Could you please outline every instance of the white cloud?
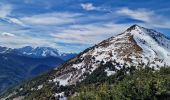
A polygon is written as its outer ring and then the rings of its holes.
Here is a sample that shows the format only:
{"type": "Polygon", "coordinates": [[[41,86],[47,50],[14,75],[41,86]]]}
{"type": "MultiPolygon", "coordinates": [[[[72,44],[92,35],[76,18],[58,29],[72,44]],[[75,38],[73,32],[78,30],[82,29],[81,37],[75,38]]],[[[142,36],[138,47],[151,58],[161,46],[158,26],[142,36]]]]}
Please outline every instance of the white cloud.
{"type": "Polygon", "coordinates": [[[14,37],[15,35],[11,33],[4,32],[0,34],[1,36],[10,37],[14,37]]]}
{"type": "Polygon", "coordinates": [[[81,14],[77,13],[65,13],[67,12],[62,13],[58,13],[54,12],[56,13],[48,13],[36,15],[32,15],[34,16],[20,18],[20,20],[26,24],[35,25],[60,25],[64,24],[75,23],[76,21],[76,17],[81,16],[81,14]]]}
{"type": "Polygon", "coordinates": [[[34,15],[22,17],[17,18],[11,17],[11,13],[13,9],[13,7],[9,4],[1,4],[0,2],[0,18],[10,23],[16,24],[21,26],[36,25],[44,26],[47,25],[60,25],[74,23],[76,22],[76,17],[80,17],[81,15],[80,13],[76,13],[64,12],[59,12],[45,13],[34,15]]]}
{"type": "Polygon", "coordinates": [[[142,9],[132,10],[128,8],[122,8],[118,10],[117,13],[120,14],[128,16],[134,19],[145,21],[147,22],[151,20],[150,18],[155,14],[151,11],[147,11],[146,9],[142,9]]]}
{"type": "MultiPolygon", "coordinates": [[[[63,43],[63,46],[60,46],[61,49],[59,50],[62,50],[74,52],[79,52],[84,49],[88,48],[88,47],[98,43],[112,36],[114,36],[118,34],[123,31],[131,25],[123,24],[105,23],[104,24],[100,23],[96,24],[92,24],[80,25],[73,25],[70,27],[55,33],[52,33],[50,34],[53,39],[51,39],[57,43],[63,43]],[[66,46],[64,44],[71,44],[66,46]]],[[[56,46],[57,48],[59,47],[57,46],[56,46]]]]}
{"type": "Polygon", "coordinates": [[[24,26],[24,25],[19,19],[11,17],[10,16],[13,9],[12,5],[8,4],[4,4],[0,3],[0,18],[10,23],[13,23],[19,25],[24,26]]]}
{"type": "Polygon", "coordinates": [[[0,18],[6,18],[9,14],[10,16],[10,14],[12,10],[12,6],[8,4],[0,4],[0,18]]]}
{"type": "Polygon", "coordinates": [[[3,46],[14,48],[16,48],[30,45],[31,46],[43,46],[56,47],[56,44],[51,41],[48,40],[44,38],[39,38],[31,36],[26,35],[24,36],[15,36],[17,35],[13,36],[12,34],[8,33],[3,33],[5,34],[1,35],[0,40],[0,45],[3,46]]]}
{"type": "Polygon", "coordinates": [[[72,26],[68,29],[64,30],[59,33],[52,33],[51,36],[55,37],[55,40],[59,42],[68,43],[72,43],[91,45],[95,44],[107,38],[115,35],[118,34],[123,31],[128,27],[128,25],[118,24],[110,23],[107,23],[103,24],[99,25],[101,26],[97,25],[74,25],[72,26]]]}
{"type": "MultiPolygon", "coordinates": [[[[170,21],[166,18],[157,14],[153,11],[152,11],[145,9],[136,9],[122,8],[114,10],[112,13],[108,13],[100,16],[93,14],[89,14],[87,15],[79,13],[67,12],[61,12],[45,13],[15,18],[11,17],[12,8],[13,7],[9,6],[5,8],[6,7],[0,7],[0,13],[4,13],[0,16],[0,18],[4,19],[10,23],[15,23],[16,25],[12,26],[12,24],[9,26],[8,24],[4,24],[0,23],[0,30],[1,34],[0,41],[0,45],[16,48],[14,47],[20,47],[29,45],[34,46],[46,46],[55,47],[61,50],[69,51],[70,50],[75,51],[76,47],[77,48],[79,52],[81,50],[87,46],[93,45],[103,40],[120,33],[130,26],[131,25],[126,23],[122,24],[114,24],[121,19],[118,18],[121,16],[130,18],[142,21],[144,22],[144,26],[150,26],[166,28],[170,28],[170,21]],[[66,47],[65,45],[58,45],[55,43],[61,43],[71,44],[74,45],[74,48],[70,48],[70,46],[66,47]],[[59,25],[63,25],[65,26],[56,27],[59,25]],[[47,37],[43,37],[44,33],[47,37]],[[73,44],[81,44],[77,46],[73,44]],[[66,26],[64,24],[71,24],[66,26]],[[37,35],[40,37],[35,37],[35,35],[37,35]],[[24,26],[28,26],[29,27],[24,27],[24,26]],[[16,33],[16,35],[13,34],[16,33]]],[[[108,10],[100,7],[96,7],[91,3],[84,3],[86,4],[81,4],[81,7],[85,10],[110,11],[108,10]]]]}
{"type": "Polygon", "coordinates": [[[23,22],[16,18],[12,18],[8,17],[7,18],[6,22],[7,20],[9,23],[13,23],[21,26],[26,26],[23,22]]]}
{"type": "Polygon", "coordinates": [[[88,11],[93,10],[97,10],[99,8],[95,7],[92,3],[83,3],[81,4],[80,4],[83,9],[88,11]]]}
{"type": "Polygon", "coordinates": [[[112,11],[109,9],[104,7],[96,6],[92,3],[81,3],[80,5],[82,8],[83,9],[87,11],[92,11],[95,10],[93,11],[105,12],[110,13],[112,11]]]}
{"type": "Polygon", "coordinates": [[[132,18],[133,19],[139,20],[144,22],[147,27],[149,25],[157,28],[170,28],[170,23],[169,19],[165,17],[155,13],[156,12],[145,9],[137,9],[133,10],[128,8],[120,8],[122,9],[118,9],[116,12],[117,14],[132,18]]]}

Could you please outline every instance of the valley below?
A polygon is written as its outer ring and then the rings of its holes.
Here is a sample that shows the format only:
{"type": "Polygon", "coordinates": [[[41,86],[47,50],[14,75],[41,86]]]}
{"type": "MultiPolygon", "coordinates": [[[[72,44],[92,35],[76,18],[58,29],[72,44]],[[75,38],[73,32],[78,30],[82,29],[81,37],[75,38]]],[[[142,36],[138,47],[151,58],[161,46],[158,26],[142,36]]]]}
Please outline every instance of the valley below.
{"type": "Polygon", "coordinates": [[[13,87],[17,85],[17,84],[21,84],[23,82],[43,73],[44,73],[55,68],[61,64],[65,62],[64,61],[74,56],[76,54],[69,54],[68,57],[66,53],[65,55],[67,56],[61,56],[59,57],[58,51],[48,48],[46,48],[46,50],[42,47],[43,48],[39,48],[32,50],[34,49],[30,47],[26,47],[18,49],[13,49],[4,47],[0,47],[0,87],[0,94],[4,93],[8,89],[13,87]],[[57,53],[52,53],[52,50],[56,52],[57,53]],[[49,54],[56,54],[56,56],[52,55],[49,54]],[[29,54],[33,54],[34,52],[34,56],[29,54]],[[29,55],[25,54],[28,53],[29,55]],[[44,55],[41,55],[42,54],[44,55]]]}

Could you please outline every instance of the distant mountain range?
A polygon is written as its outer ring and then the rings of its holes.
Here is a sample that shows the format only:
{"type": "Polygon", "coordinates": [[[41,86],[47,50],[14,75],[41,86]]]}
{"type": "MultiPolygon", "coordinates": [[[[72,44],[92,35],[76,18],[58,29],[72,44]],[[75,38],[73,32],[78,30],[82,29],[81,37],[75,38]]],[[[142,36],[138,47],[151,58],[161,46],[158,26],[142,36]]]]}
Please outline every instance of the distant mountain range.
{"type": "MultiPolygon", "coordinates": [[[[122,33],[116,36],[111,37],[105,40],[94,46],[87,49],[81,53],[76,56],[75,58],[71,59],[63,64],[59,67],[54,70],[48,72],[22,85],[17,87],[6,94],[5,97],[11,99],[16,99],[21,98],[24,100],[24,98],[35,99],[41,98],[46,99],[52,98],[56,100],[60,98],[61,96],[65,97],[69,95],[77,95],[80,93],[75,92],[75,88],[82,83],[97,84],[102,84],[99,82],[103,82],[113,80],[113,82],[123,79],[122,75],[127,75],[132,72],[132,71],[141,67],[148,67],[154,70],[159,70],[162,66],[166,67],[170,66],[170,39],[162,34],[154,30],[145,28],[137,25],[133,25],[126,30],[122,33]]],[[[101,88],[104,89],[106,88],[101,88]]]]}
{"type": "Polygon", "coordinates": [[[13,49],[6,47],[0,47],[0,94],[10,87],[19,83],[22,81],[29,79],[34,76],[36,76],[45,72],[51,70],[61,64],[65,61],[75,56],[77,54],[69,53],[58,53],[60,52],[56,49],[55,49],[48,47],[38,47],[34,48],[30,46],[26,46],[28,47],[18,48],[13,49]]]}
{"type": "Polygon", "coordinates": [[[35,58],[39,58],[52,57],[56,57],[60,58],[64,60],[67,60],[73,57],[75,57],[76,53],[65,53],[61,52],[54,48],[48,47],[35,47],[35,48],[30,46],[26,46],[21,48],[17,48],[11,49],[12,48],[2,47],[0,45],[0,53],[11,53],[18,54],[18,55],[30,57],[35,58]]]}

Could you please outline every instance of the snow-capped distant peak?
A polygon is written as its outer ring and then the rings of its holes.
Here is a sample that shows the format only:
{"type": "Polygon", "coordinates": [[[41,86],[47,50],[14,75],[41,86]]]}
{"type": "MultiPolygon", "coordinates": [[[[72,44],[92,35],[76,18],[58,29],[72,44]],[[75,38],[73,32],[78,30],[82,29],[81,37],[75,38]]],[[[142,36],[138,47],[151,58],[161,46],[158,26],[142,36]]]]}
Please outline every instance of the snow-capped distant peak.
{"type": "Polygon", "coordinates": [[[3,47],[0,46],[0,54],[7,53],[11,52],[12,49],[11,48],[3,47]]]}
{"type": "Polygon", "coordinates": [[[67,53],[61,52],[55,48],[47,47],[39,47],[25,46],[26,47],[12,49],[7,47],[1,47],[0,45],[0,52],[1,54],[6,53],[13,53],[18,55],[31,57],[35,58],[39,58],[52,57],[57,57],[62,59],[63,60],[67,60],[72,58],[76,56],[78,54],[74,53],[67,53]]]}
{"type": "Polygon", "coordinates": [[[19,53],[20,53],[24,55],[35,57],[44,57],[53,56],[55,57],[59,56],[58,50],[53,48],[47,47],[35,47],[27,46],[22,48],[16,49],[19,53]]]}
{"type": "Polygon", "coordinates": [[[58,57],[64,60],[67,60],[75,56],[77,54],[66,53],[62,53],[58,50],[56,48],[46,47],[36,47],[26,46],[24,47],[15,49],[15,52],[16,50],[19,54],[23,55],[37,58],[46,57],[58,57]]]}

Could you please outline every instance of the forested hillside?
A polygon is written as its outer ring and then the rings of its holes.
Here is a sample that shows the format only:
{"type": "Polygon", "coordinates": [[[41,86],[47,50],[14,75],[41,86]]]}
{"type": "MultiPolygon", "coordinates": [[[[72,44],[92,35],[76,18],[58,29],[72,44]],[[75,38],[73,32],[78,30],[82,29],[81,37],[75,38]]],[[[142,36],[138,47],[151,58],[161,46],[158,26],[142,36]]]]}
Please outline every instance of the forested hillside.
{"type": "Polygon", "coordinates": [[[136,70],[132,73],[125,75],[124,76],[122,72],[122,75],[121,79],[115,79],[116,77],[116,75],[111,76],[110,79],[113,79],[118,81],[114,81],[106,80],[99,84],[95,83],[94,85],[94,83],[87,85],[83,85],[77,90],[77,94],[76,95],[69,98],[71,100],[170,100],[170,68],[162,68],[158,71],[155,71],[149,68],[144,68],[146,69],[142,69],[136,70]]]}

